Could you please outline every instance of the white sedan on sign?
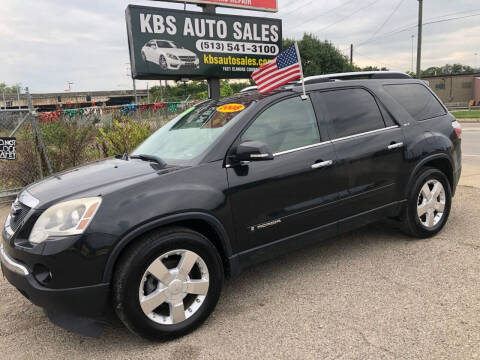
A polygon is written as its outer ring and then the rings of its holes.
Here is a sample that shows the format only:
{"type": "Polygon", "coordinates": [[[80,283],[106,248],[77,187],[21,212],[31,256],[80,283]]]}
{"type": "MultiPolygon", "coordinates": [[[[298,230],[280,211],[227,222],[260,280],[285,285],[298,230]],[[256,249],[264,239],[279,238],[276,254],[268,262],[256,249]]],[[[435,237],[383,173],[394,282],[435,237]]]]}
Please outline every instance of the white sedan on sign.
{"type": "Polygon", "coordinates": [[[177,46],[173,41],[157,39],[154,39],[147,42],[142,48],[141,52],[143,60],[157,64],[164,70],[199,69],[199,58],[195,53],[182,47],[177,46]]]}

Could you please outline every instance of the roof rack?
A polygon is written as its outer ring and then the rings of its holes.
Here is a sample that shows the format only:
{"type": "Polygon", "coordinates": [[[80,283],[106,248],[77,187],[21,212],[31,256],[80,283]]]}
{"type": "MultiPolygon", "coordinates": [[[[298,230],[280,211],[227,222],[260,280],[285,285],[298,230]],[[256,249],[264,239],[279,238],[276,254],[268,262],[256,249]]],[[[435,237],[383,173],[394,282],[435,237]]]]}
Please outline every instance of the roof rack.
{"type": "Polygon", "coordinates": [[[304,79],[306,85],[320,83],[326,80],[350,80],[373,79],[412,79],[408,74],[402,72],[388,71],[365,71],[363,72],[349,72],[343,73],[327,74],[307,77],[304,79]]]}
{"type": "MultiPolygon", "coordinates": [[[[350,80],[373,79],[412,79],[408,74],[402,72],[388,71],[366,71],[364,72],[353,72],[339,73],[319,75],[307,77],[304,80],[306,85],[308,85],[326,82],[341,81],[350,80]]],[[[257,86],[250,86],[240,91],[243,92],[257,90],[257,86]]],[[[296,82],[287,84],[286,86],[296,86],[301,85],[301,81],[296,82]]]]}

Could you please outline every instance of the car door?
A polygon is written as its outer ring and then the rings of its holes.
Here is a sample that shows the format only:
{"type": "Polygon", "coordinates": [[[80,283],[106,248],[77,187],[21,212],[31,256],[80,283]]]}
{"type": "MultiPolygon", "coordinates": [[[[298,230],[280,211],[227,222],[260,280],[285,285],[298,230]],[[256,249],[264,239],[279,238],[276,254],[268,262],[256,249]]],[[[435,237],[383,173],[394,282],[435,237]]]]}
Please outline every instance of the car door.
{"type": "Polygon", "coordinates": [[[389,205],[401,199],[400,183],[402,178],[402,172],[405,164],[403,131],[386,112],[382,112],[376,99],[371,92],[363,88],[349,88],[315,93],[325,115],[328,132],[338,158],[336,168],[340,172],[348,175],[348,195],[344,200],[340,211],[343,218],[354,216],[389,205]]]}
{"type": "Polygon", "coordinates": [[[245,165],[227,167],[229,194],[239,247],[241,251],[254,248],[259,249],[274,241],[289,240],[289,247],[298,247],[302,242],[297,236],[310,233],[321,229],[324,236],[336,234],[336,214],[334,210],[336,200],[340,197],[339,193],[346,185],[341,183],[346,180],[337,175],[336,158],[332,143],[325,139],[325,135],[320,133],[316,116],[310,98],[302,100],[298,95],[278,102],[266,109],[250,124],[236,144],[249,140],[264,142],[274,154],[274,160],[251,162],[245,165]]]}

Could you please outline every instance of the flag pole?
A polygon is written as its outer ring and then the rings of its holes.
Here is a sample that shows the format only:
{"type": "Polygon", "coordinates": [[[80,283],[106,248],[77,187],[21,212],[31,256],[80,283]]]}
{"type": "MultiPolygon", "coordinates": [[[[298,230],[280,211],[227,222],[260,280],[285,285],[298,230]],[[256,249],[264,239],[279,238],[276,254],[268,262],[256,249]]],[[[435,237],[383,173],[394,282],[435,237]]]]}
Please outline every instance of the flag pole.
{"type": "Polygon", "coordinates": [[[308,96],[306,94],[305,83],[304,79],[303,68],[299,50],[297,41],[296,43],[295,41],[295,46],[297,57],[299,61],[299,63],[301,74],[302,87],[303,91],[303,95],[301,96],[302,100],[307,100],[308,98],[308,96]]]}

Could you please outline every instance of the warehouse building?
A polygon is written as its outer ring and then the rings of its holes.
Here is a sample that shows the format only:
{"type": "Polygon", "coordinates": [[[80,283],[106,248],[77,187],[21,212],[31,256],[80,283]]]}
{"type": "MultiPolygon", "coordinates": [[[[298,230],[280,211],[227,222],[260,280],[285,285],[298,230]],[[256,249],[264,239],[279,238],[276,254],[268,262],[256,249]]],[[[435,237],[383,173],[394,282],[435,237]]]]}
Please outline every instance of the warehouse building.
{"type": "Polygon", "coordinates": [[[428,81],[431,88],[447,106],[462,106],[475,105],[480,106],[480,73],[476,73],[472,74],[443,75],[428,77],[424,77],[421,79],[428,81]]]}

